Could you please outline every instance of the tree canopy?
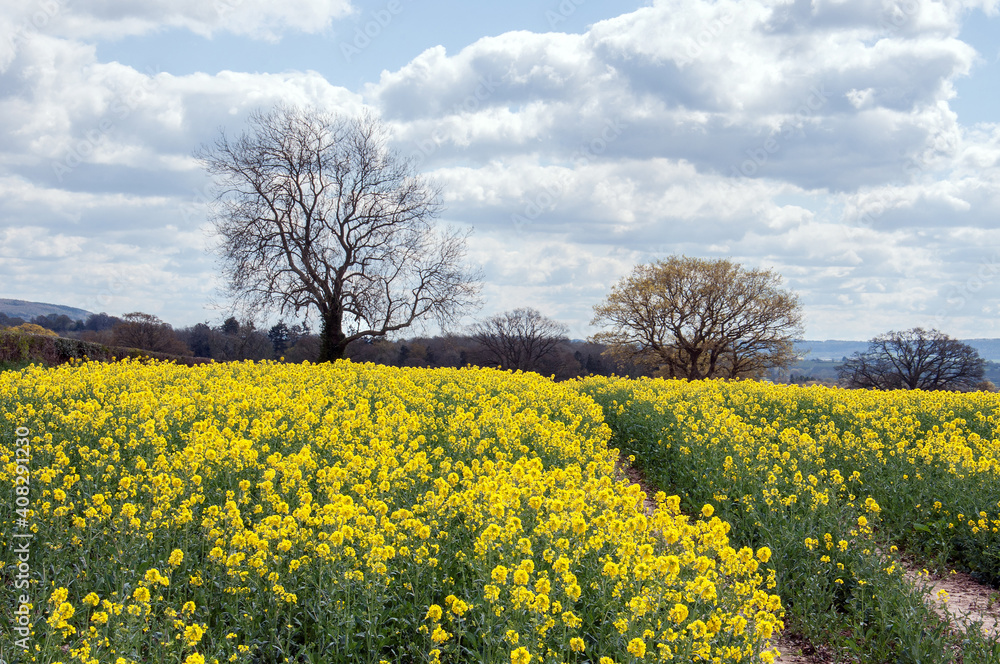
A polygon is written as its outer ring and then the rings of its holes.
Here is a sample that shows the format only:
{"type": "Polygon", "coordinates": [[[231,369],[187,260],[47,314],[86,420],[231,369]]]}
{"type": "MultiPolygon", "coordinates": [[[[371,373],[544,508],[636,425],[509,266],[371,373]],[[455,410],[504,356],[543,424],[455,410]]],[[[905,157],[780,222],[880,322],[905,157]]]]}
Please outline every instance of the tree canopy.
{"type": "Polygon", "coordinates": [[[905,331],[893,331],[871,338],[867,352],[853,354],[838,370],[840,380],[846,387],[882,389],[973,390],[983,378],[985,371],[985,362],[976,349],[935,329],[927,330],[916,327],[905,331]]]}
{"type": "Polygon", "coordinates": [[[643,362],[656,368],[660,375],[693,379],[713,377],[733,378],[759,376],[769,368],[789,366],[795,359],[792,342],[802,334],[800,303],[796,295],[781,288],[781,277],[772,271],[746,268],[729,260],[709,260],[673,255],[667,259],[635,267],[632,273],[613,286],[606,300],[596,307],[592,323],[609,329],[594,336],[595,342],[608,344],[611,353],[621,359],[643,362]]]}

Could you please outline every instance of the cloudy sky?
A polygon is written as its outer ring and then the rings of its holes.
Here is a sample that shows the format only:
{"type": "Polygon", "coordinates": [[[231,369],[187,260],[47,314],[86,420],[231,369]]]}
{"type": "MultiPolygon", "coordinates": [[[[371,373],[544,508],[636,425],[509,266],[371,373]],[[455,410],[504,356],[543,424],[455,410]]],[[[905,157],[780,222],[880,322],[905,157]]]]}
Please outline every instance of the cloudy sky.
{"type": "Polygon", "coordinates": [[[569,325],[573,337],[589,336],[592,308],[634,265],[675,254],[725,258],[778,271],[804,304],[807,339],[865,339],[887,330],[930,325],[958,337],[1000,337],[1000,0],[740,0],[517,0],[484,4],[447,0],[20,0],[0,3],[0,296],[57,303],[116,314],[142,309],[178,326],[221,318],[218,267],[211,246],[205,193],[210,182],[191,154],[223,129],[238,134],[249,112],[283,101],[353,114],[371,108],[392,127],[398,152],[413,158],[444,191],[443,223],[474,227],[468,258],[485,272],[483,315],[527,305],[569,325]]]}

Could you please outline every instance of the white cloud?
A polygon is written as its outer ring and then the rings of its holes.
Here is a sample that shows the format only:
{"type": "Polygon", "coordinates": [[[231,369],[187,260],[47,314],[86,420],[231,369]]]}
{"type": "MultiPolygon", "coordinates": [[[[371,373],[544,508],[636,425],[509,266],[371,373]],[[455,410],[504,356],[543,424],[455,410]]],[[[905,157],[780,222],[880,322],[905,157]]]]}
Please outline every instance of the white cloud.
{"type": "MultiPolygon", "coordinates": [[[[972,72],[976,52],[958,39],[970,2],[853,0],[800,2],[656,0],[648,7],[596,24],[583,34],[515,32],[484,38],[453,54],[435,46],[355,93],[332,85],[316,72],[190,74],[182,76],[99,61],[93,40],[173,28],[275,39],[289,31],[319,32],[352,8],[345,2],[310,1],[288,5],[248,0],[221,14],[218,2],[108,0],[65,7],[35,27],[28,11],[0,11],[0,28],[18,36],[0,49],[0,200],[0,234],[25,251],[50,251],[64,288],[132,273],[142,276],[114,294],[125,311],[152,297],[167,319],[190,323],[188,291],[204,295],[217,280],[211,258],[204,254],[204,177],[190,153],[223,126],[238,133],[249,110],[282,102],[352,111],[377,108],[394,128],[397,147],[442,186],[449,220],[476,225],[470,256],[487,267],[487,313],[529,303],[571,325],[573,336],[587,336],[591,308],[632,265],[674,252],[725,257],[776,269],[801,293],[817,335],[863,337],[944,311],[956,329],[988,329],[974,315],[998,309],[992,290],[968,288],[973,263],[991,260],[983,247],[998,246],[996,220],[1000,214],[1000,124],[965,128],[949,106],[955,80],[972,72]]],[[[0,271],[22,288],[39,269],[22,260],[0,271]]],[[[979,4],[995,14],[997,0],[979,4]]]]}
{"type": "Polygon", "coordinates": [[[168,28],[180,28],[207,37],[222,31],[276,42],[287,31],[314,33],[326,31],[333,20],[351,13],[353,8],[349,0],[299,0],[295,2],[274,2],[270,0],[145,0],[138,2],[131,0],[89,0],[85,2],[71,2],[67,0],[37,0],[35,12],[47,11],[52,15],[43,28],[55,35],[77,39],[113,39],[134,35],[141,35],[168,28]]]}

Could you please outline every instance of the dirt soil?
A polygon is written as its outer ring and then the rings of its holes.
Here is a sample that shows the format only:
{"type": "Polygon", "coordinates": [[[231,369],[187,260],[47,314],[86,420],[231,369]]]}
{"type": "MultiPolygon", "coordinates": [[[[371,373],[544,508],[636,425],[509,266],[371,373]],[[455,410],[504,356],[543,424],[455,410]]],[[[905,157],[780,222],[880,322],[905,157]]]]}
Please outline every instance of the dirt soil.
{"type": "Polygon", "coordinates": [[[926,586],[927,603],[943,618],[959,624],[963,630],[978,622],[982,624],[983,631],[988,635],[1000,635],[1000,593],[992,588],[974,581],[968,574],[959,572],[941,575],[932,575],[908,565],[907,577],[916,585],[922,584],[926,586]]]}

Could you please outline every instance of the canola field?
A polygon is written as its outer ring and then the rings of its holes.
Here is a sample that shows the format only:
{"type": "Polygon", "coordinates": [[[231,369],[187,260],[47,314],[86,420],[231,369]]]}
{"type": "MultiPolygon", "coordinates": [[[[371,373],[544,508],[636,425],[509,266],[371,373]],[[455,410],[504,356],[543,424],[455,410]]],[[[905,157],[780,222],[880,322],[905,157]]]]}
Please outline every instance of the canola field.
{"type": "MultiPolygon", "coordinates": [[[[542,377],[485,370],[399,369],[341,362],[332,365],[232,364],[193,367],[125,362],[114,364],[87,363],[0,373],[0,584],[4,617],[0,630],[0,658],[8,662],[154,663],[277,662],[480,662],[522,664],[549,662],[770,662],[775,658],[769,640],[784,623],[777,574],[768,544],[733,546],[731,527],[708,507],[682,513],[681,498],[659,495],[655,513],[646,514],[638,488],[617,478],[611,428],[590,393],[619,389],[615,384],[554,383],[542,377]]],[[[733,446],[734,464],[703,472],[714,506],[761,495],[730,479],[772,458],[741,457],[733,446]]],[[[832,479],[835,465],[863,509],[866,494],[838,457],[815,487],[804,480],[800,504],[814,504],[822,490],[833,500],[848,500],[832,479]]],[[[726,418],[689,424],[694,436],[678,458],[696,469],[713,438],[730,442],[726,418]]],[[[979,514],[944,495],[928,515],[950,519],[961,532],[981,538],[956,512],[979,514]]],[[[787,500],[799,477],[786,463],[769,502],[787,500]]],[[[764,450],[809,449],[799,438],[786,444],[776,431],[764,450]]],[[[995,466],[971,468],[963,457],[954,470],[972,477],[995,472],[995,466]]],[[[675,408],[651,391],[648,408],[675,408]]],[[[942,470],[920,469],[929,483],[942,470]]]]}
{"type": "Polygon", "coordinates": [[[913,566],[964,569],[982,583],[996,587],[1000,581],[1000,394],[907,391],[882,392],[774,385],[752,381],[630,380],[594,377],[581,381],[580,390],[600,403],[615,435],[612,444],[633,457],[652,485],[680,495],[683,509],[693,511],[707,503],[732,527],[734,545],[767,546],[773,551],[779,592],[794,630],[817,642],[832,644],[847,662],[1000,662],[1000,644],[974,629],[959,635],[926,608],[919,588],[904,578],[903,557],[913,566]]]}

